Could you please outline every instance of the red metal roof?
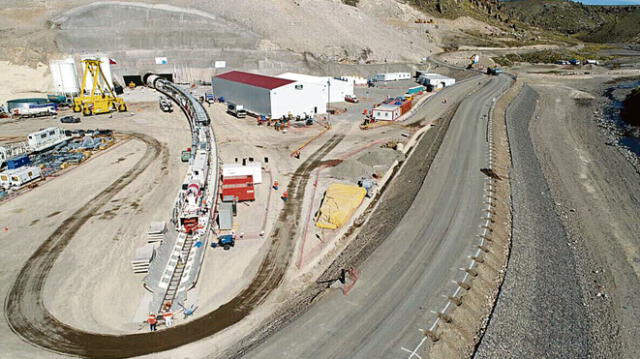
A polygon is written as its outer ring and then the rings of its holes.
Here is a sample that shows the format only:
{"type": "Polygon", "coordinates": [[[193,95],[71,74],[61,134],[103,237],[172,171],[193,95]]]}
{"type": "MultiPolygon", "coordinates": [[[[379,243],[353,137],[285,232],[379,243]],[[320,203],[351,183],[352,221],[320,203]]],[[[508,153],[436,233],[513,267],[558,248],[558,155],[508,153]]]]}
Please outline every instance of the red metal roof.
{"type": "Polygon", "coordinates": [[[270,90],[295,82],[295,81],[286,79],[250,73],[238,71],[233,71],[218,75],[215,77],[220,78],[230,81],[237,82],[257,87],[268,89],[270,90]]]}

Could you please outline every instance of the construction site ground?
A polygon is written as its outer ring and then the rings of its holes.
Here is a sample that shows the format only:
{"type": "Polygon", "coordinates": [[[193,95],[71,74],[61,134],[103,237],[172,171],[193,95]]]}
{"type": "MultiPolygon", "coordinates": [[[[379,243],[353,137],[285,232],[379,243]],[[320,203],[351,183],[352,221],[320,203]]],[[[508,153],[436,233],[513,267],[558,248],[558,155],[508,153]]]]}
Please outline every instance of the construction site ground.
{"type": "MultiPolygon", "coordinates": [[[[136,248],[146,244],[146,231],[150,222],[169,219],[175,196],[186,170],[186,164],[179,162],[180,152],[190,145],[188,126],[182,112],[162,113],[153,99],[158,97],[150,89],[138,88],[126,91],[130,112],[82,118],[79,124],[61,124],[55,118],[41,118],[25,120],[3,120],[0,124],[3,135],[19,138],[42,128],[57,126],[67,129],[108,128],[130,136],[129,140],[55,179],[46,181],[36,188],[3,204],[0,222],[9,229],[0,233],[0,241],[7,244],[16,255],[6,262],[2,290],[6,294],[22,265],[30,254],[55,231],[72,222],[79,227],[52,267],[44,285],[45,307],[60,321],[78,329],[109,334],[135,333],[146,329],[143,321],[150,296],[142,286],[142,276],[133,274],[129,263],[136,248]],[[70,217],[76,210],[88,205],[115,180],[133,168],[141,170],[140,174],[88,217],[79,219],[70,217]]],[[[257,201],[238,205],[236,233],[244,232],[245,236],[232,250],[208,249],[198,284],[189,292],[187,305],[195,304],[197,309],[193,319],[209,312],[230,300],[252,281],[269,246],[269,234],[283,206],[280,196],[299,164],[337,133],[346,134],[346,139],[338,142],[325,158],[346,159],[388,141],[404,141],[418,127],[399,124],[363,131],[359,128],[362,110],[391,96],[401,95],[414,83],[406,81],[373,89],[358,89],[359,104],[338,104],[349,109],[345,114],[330,117],[333,125],[329,131],[303,149],[299,160],[289,154],[308,140],[323,132],[325,128],[317,124],[307,128],[291,128],[285,133],[266,126],[257,126],[254,119],[237,119],[226,114],[224,104],[214,104],[207,108],[211,114],[223,162],[228,163],[251,157],[264,164],[263,183],[256,186],[257,201]],[[271,182],[277,178],[281,184],[280,191],[271,190],[271,182]],[[264,237],[258,236],[261,231],[267,232],[264,237]]],[[[17,349],[22,345],[16,336],[2,335],[3,347],[17,349]]],[[[325,182],[336,178],[320,177],[320,188],[327,187],[325,182]]],[[[428,115],[411,121],[427,121],[428,115]]],[[[2,330],[10,330],[5,322],[2,330]]]]}

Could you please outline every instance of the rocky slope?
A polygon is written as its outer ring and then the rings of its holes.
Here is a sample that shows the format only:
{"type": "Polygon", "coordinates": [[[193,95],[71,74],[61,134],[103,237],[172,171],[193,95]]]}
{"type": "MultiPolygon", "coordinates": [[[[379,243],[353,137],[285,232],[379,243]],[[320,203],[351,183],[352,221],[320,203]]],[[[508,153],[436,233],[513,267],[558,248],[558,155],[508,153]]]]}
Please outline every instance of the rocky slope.
{"type": "Polygon", "coordinates": [[[503,2],[499,7],[503,17],[509,21],[517,21],[549,30],[557,31],[565,34],[574,35],[585,41],[600,42],[640,42],[640,6],[589,6],[567,0],[515,0],[503,2]]]}

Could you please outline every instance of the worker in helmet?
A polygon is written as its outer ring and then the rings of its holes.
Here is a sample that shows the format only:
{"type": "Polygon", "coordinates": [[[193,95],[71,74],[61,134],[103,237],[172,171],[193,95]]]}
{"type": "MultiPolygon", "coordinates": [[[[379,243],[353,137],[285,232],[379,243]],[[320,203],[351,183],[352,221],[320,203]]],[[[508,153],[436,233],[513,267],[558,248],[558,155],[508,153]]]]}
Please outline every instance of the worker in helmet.
{"type": "Polygon", "coordinates": [[[156,315],[152,312],[150,312],[147,321],[150,327],[150,331],[156,331],[157,329],[157,319],[156,315]]]}

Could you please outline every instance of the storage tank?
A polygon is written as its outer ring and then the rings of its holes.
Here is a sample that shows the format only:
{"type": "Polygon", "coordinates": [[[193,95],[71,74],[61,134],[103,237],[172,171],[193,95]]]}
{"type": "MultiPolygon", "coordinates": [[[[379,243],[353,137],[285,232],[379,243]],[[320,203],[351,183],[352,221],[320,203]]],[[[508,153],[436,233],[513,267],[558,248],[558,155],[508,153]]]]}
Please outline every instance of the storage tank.
{"type": "MultiPolygon", "coordinates": [[[[110,87],[113,88],[113,83],[111,69],[110,61],[109,57],[97,55],[84,55],[80,57],[82,60],[89,59],[97,59],[101,61],[100,66],[102,72],[107,80],[110,87]]],[[[93,79],[91,75],[87,73],[87,80],[86,87],[89,91],[93,85],[93,79]]],[[[84,71],[84,64],[82,64],[82,71],[84,71]]],[[[99,84],[104,85],[102,82],[99,84]]]]}
{"type": "Polygon", "coordinates": [[[54,92],[70,96],[75,96],[79,94],[80,90],[78,79],[77,77],[76,64],[73,58],[68,58],[61,60],[54,60],[50,62],[50,70],[52,75],[54,92]]]}

